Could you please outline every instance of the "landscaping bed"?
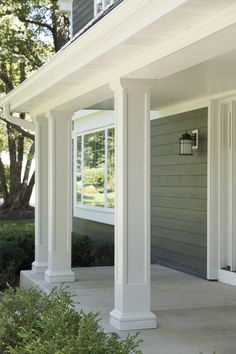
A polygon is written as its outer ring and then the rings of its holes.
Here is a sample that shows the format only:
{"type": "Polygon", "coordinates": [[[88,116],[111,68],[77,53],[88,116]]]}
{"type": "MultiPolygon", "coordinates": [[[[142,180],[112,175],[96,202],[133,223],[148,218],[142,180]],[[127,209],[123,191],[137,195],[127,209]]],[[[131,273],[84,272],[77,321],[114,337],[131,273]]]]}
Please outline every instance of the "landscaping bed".
{"type": "MultiPolygon", "coordinates": [[[[34,220],[16,220],[14,221],[0,221],[0,289],[4,289],[7,283],[14,287],[18,285],[20,271],[23,270],[31,269],[32,262],[34,261],[34,220]]],[[[72,267],[103,266],[109,266],[114,264],[114,253],[113,244],[106,242],[101,242],[95,241],[84,235],[73,233],[72,236],[72,267]]]]}

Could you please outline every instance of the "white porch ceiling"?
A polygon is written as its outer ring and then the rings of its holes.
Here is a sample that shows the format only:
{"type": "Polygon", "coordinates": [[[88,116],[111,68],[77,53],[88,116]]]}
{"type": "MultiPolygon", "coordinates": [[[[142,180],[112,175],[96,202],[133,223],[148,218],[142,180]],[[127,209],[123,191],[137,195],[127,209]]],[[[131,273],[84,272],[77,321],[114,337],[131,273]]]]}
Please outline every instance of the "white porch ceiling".
{"type": "Polygon", "coordinates": [[[152,109],[163,109],[169,106],[179,104],[184,102],[218,95],[225,92],[236,91],[236,50],[230,52],[192,67],[188,69],[169,76],[165,78],[158,80],[152,91],[152,109]]]}
{"type": "Polygon", "coordinates": [[[112,103],[111,99],[113,94],[109,87],[109,83],[120,77],[133,78],[152,78],[158,80],[157,84],[152,93],[152,108],[173,104],[196,97],[214,93],[217,89],[223,91],[231,89],[233,85],[234,69],[230,59],[231,53],[227,59],[227,53],[220,65],[220,56],[236,49],[236,0],[127,0],[118,5],[113,11],[57,55],[30,78],[1,101],[0,105],[10,104],[12,111],[28,111],[34,115],[43,113],[48,110],[69,109],[76,110],[95,105],[99,102],[104,102],[99,106],[103,107],[112,103]],[[219,65],[223,69],[228,59],[230,65],[226,74],[219,76],[219,65]],[[216,59],[219,63],[198,64],[216,59]],[[217,72],[218,79],[214,78],[217,72]]]}
{"type": "MultiPolygon", "coordinates": [[[[236,91],[236,50],[234,50],[229,52],[197,65],[195,65],[187,69],[158,80],[156,82],[151,91],[151,110],[161,110],[171,106],[181,104],[187,101],[192,101],[208,97],[219,95],[226,92],[236,91]]],[[[96,109],[114,109],[114,104],[113,99],[109,99],[94,105],[89,108],[96,109]]],[[[149,78],[151,73],[151,77],[155,77],[157,75],[154,69],[149,71],[149,78]]],[[[136,72],[137,78],[142,75],[142,69],[140,72],[136,72]]]]}

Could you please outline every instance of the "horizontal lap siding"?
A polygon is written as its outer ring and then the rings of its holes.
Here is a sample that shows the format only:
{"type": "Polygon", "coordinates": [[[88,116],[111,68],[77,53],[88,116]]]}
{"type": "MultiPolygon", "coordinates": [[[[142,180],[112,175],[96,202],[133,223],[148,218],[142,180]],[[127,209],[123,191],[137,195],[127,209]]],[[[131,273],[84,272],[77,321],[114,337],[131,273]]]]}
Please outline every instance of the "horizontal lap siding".
{"type": "Polygon", "coordinates": [[[114,242],[114,226],[85,219],[74,217],[73,220],[73,231],[81,235],[86,235],[95,240],[98,240],[104,242],[114,242]]]}
{"type": "Polygon", "coordinates": [[[207,238],[207,108],[204,108],[164,118],[151,121],[151,227],[152,259],[166,265],[204,277],[206,276],[207,238]],[[200,135],[200,149],[191,156],[179,156],[179,151],[178,140],[182,134],[186,129],[190,131],[195,129],[199,129],[200,135]]]}
{"type": "Polygon", "coordinates": [[[73,23],[72,21],[73,27],[73,35],[75,35],[81,29],[91,20],[93,19],[94,15],[94,0],[74,0],[73,3],[73,23]]]}

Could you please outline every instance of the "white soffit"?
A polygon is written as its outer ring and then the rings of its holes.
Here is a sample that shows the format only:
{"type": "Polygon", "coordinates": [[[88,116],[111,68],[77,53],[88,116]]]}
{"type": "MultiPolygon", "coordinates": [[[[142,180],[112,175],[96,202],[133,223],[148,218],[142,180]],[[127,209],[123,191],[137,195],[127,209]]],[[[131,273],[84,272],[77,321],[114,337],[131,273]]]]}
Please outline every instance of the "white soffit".
{"type": "Polygon", "coordinates": [[[157,80],[156,84],[153,88],[151,94],[151,103],[152,109],[164,109],[169,106],[179,104],[188,101],[197,100],[206,97],[213,97],[225,92],[229,92],[236,91],[236,50],[234,50],[210,60],[164,78],[157,80]]]}
{"type": "Polygon", "coordinates": [[[35,114],[39,114],[50,109],[65,109],[71,107],[75,110],[90,106],[110,98],[113,96],[108,84],[113,78],[122,77],[138,78],[142,77],[161,78],[189,67],[236,48],[236,1],[204,0],[159,0],[125,0],[110,13],[54,57],[48,64],[44,66],[29,79],[1,100],[0,105],[10,104],[13,111],[29,111],[35,114]]]}

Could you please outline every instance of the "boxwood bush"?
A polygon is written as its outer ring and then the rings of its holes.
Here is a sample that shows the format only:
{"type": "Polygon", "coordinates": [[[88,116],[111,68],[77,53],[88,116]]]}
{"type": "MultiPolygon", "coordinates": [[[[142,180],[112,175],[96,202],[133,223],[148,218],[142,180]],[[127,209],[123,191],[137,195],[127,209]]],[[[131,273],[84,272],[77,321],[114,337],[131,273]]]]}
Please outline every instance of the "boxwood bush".
{"type": "Polygon", "coordinates": [[[70,295],[65,289],[54,290],[48,295],[42,293],[35,289],[26,290],[9,288],[5,293],[0,304],[0,353],[23,354],[126,354],[136,354],[141,353],[138,348],[140,342],[137,338],[137,335],[129,336],[123,340],[115,333],[109,334],[105,333],[99,324],[98,314],[91,313],[85,314],[82,310],[77,311],[70,295]]]}
{"type": "MultiPolygon", "coordinates": [[[[31,222],[26,222],[19,221],[15,222],[0,222],[0,289],[3,289],[7,283],[13,286],[17,285],[19,278],[20,270],[31,269],[31,265],[34,260],[34,224],[31,222]]],[[[72,267],[99,266],[113,265],[114,261],[114,254],[113,245],[105,242],[95,242],[87,236],[83,236],[73,233],[72,236],[72,267]]]]}

